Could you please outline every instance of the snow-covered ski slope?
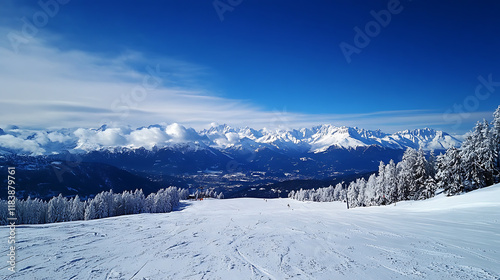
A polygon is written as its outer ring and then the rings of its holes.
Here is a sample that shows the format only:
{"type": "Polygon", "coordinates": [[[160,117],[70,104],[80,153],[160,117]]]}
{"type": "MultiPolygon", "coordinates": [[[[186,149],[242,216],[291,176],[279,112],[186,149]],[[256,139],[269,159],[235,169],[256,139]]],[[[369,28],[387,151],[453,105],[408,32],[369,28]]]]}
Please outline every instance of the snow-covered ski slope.
{"type": "MultiPolygon", "coordinates": [[[[345,204],[337,202],[327,203],[300,202],[288,199],[239,199],[186,202],[182,210],[166,214],[144,214],[110,218],[99,220],[30,226],[19,226],[17,230],[17,273],[11,274],[4,266],[0,272],[0,279],[57,279],[452,279],[500,279],[500,184],[463,195],[452,197],[439,196],[425,201],[404,202],[388,206],[345,209],[345,204]]],[[[5,240],[1,242],[2,264],[7,267],[6,259],[8,228],[0,227],[0,234],[5,240]]]]}

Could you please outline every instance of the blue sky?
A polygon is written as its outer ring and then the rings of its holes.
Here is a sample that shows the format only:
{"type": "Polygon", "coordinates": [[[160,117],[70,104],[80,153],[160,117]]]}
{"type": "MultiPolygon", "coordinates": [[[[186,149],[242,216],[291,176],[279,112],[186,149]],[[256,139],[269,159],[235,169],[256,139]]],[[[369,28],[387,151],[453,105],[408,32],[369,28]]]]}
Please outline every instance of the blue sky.
{"type": "Polygon", "coordinates": [[[252,1],[248,0],[192,1],[41,1],[50,4],[47,12],[35,1],[11,1],[1,9],[0,49],[4,88],[2,106],[8,109],[0,125],[14,124],[35,127],[97,126],[103,121],[136,126],[165,122],[177,122],[197,128],[207,127],[212,122],[261,127],[273,125],[295,127],[326,123],[355,126],[371,129],[380,128],[388,132],[427,126],[455,133],[466,132],[478,119],[489,118],[500,102],[500,34],[500,5],[494,1],[346,1],[252,1]],[[363,30],[375,20],[371,12],[383,13],[393,8],[390,21],[373,31],[368,45],[357,48],[359,53],[351,54],[349,63],[338,45],[343,42],[355,47],[355,26],[363,30]],[[34,25],[39,20],[36,34],[26,37],[24,18],[34,25]],[[147,76],[154,87],[140,88],[147,76]],[[220,8],[229,7],[228,11],[218,13],[214,3],[220,8]],[[29,117],[38,111],[38,118],[29,117]],[[486,86],[484,80],[494,82],[486,86]]]}

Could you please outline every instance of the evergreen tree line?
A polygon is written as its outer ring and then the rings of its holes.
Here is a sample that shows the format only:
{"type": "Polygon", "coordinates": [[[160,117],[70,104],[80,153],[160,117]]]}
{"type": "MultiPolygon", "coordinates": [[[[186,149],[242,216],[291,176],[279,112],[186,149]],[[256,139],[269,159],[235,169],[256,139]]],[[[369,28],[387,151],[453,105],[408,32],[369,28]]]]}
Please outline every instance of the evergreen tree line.
{"type": "Polygon", "coordinates": [[[292,190],[287,197],[302,201],[328,202],[345,200],[345,191],[343,183],[338,183],[335,187],[331,186],[325,188],[311,189],[306,189],[308,190],[301,189],[297,191],[292,190]]]}
{"type": "MultiPolygon", "coordinates": [[[[51,199],[47,202],[37,198],[33,199],[29,197],[24,200],[20,200],[16,199],[15,210],[16,224],[39,224],[83,220],[89,220],[123,215],[145,213],[164,213],[171,212],[179,203],[180,199],[187,199],[189,193],[187,189],[179,189],[175,187],[170,187],[165,189],[161,189],[157,192],[145,196],[142,190],[128,191],[121,193],[113,193],[112,190],[99,193],[93,198],[81,201],[78,195],[73,198],[67,198],[60,195],[51,199]]],[[[0,217],[0,225],[8,225],[8,205],[6,200],[0,200],[0,209],[2,209],[0,217]]]]}
{"type": "Polygon", "coordinates": [[[490,123],[485,120],[477,123],[472,131],[467,134],[460,148],[451,148],[436,158],[432,152],[427,158],[422,149],[416,150],[410,147],[406,150],[401,161],[396,165],[392,159],[387,165],[380,161],[378,173],[371,175],[368,179],[360,178],[346,186],[342,183],[325,188],[306,190],[293,191],[288,194],[290,198],[305,201],[341,201],[347,199],[349,207],[383,205],[405,200],[417,200],[426,199],[434,196],[437,189],[441,189],[448,195],[454,195],[489,186],[499,181],[500,169],[500,105],[493,115],[495,119],[490,123]]]}
{"type": "Polygon", "coordinates": [[[199,190],[196,191],[193,196],[195,199],[206,198],[212,198],[223,199],[224,197],[223,193],[222,192],[218,193],[212,189],[206,189],[204,192],[199,190]]]}

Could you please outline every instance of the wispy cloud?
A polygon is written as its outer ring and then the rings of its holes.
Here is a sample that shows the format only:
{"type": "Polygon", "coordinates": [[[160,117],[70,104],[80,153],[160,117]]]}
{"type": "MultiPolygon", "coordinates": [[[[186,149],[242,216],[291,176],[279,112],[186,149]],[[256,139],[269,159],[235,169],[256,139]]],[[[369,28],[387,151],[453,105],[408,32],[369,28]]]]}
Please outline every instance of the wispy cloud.
{"type": "MultiPolygon", "coordinates": [[[[256,128],[290,128],[307,127],[327,123],[337,125],[357,126],[369,129],[381,129],[388,132],[428,126],[443,129],[452,126],[443,120],[443,113],[424,110],[377,112],[358,114],[304,114],[286,111],[285,106],[272,111],[265,110],[251,102],[220,97],[203,87],[203,79],[210,76],[209,68],[189,62],[163,57],[153,58],[136,51],[128,51],[112,57],[107,57],[78,50],[63,51],[41,39],[34,38],[17,53],[13,52],[6,41],[0,45],[0,75],[2,116],[0,126],[13,124],[33,128],[90,127],[97,127],[104,123],[133,126],[137,127],[157,123],[179,123],[199,129],[207,127],[213,122],[229,124],[235,126],[250,126],[256,128]]],[[[490,116],[492,112],[475,112],[463,121],[464,131],[471,128],[467,124],[490,116]]]]}

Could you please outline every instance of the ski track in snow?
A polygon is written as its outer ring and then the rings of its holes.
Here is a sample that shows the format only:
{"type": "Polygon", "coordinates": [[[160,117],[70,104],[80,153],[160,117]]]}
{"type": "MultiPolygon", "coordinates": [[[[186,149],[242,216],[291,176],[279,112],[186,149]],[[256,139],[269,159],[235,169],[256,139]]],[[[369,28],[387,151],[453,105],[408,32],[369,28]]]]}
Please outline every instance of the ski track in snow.
{"type": "Polygon", "coordinates": [[[17,231],[17,272],[13,274],[7,270],[6,261],[8,227],[0,227],[0,236],[6,237],[0,246],[3,262],[0,279],[191,279],[500,279],[500,185],[455,198],[438,197],[428,201],[399,203],[395,205],[346,210],[344,204],[338,202],[326,203],[301,202],[288,199],[250,199],[210,200],[191,202],[180,211],[164,214],[144,214],[95,220],[42,225],[18,226],[17,231]]]}

